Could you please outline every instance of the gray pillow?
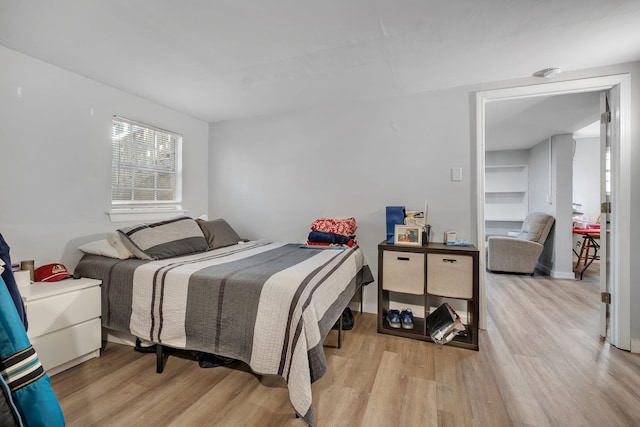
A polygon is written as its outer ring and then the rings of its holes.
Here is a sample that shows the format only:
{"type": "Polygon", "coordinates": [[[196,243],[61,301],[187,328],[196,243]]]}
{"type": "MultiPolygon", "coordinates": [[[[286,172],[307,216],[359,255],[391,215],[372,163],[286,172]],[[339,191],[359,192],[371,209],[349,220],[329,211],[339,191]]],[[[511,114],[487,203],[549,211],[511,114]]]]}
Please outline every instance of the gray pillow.
{"type": "Polygon", "coordinates": [[[149,224],[142,224],[124,228],[117,230],[121,237],[122,243],[138,258],[142,259],[155,260],[186,255],[199,252],[205,252],[208,248],[208,244],[200,228],[194,219],[187,217],[181,217],[149,224]]]}
{"type": "Polygon", "coordinates": [[[207,221],[200,219],[196,220],[202,231],[208,243],[209,249],[215,249],[236,244],[242,240],[232,227],[223,219],[219,219],[207,221]]]}

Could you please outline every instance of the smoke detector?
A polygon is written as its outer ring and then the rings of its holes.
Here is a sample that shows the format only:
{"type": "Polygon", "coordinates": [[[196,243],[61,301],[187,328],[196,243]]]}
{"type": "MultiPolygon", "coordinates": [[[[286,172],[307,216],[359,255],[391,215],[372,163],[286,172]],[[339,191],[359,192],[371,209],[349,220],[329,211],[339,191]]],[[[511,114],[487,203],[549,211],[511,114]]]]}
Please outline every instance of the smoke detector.
{"type": "Polygon", "coordinates": [[[562,73],[562,69],[558,67],[554,67],[552,68],[548,68],[538,71],[533,74],[533,76],[537,77],[552,78],[556,77],[562,73]]]}

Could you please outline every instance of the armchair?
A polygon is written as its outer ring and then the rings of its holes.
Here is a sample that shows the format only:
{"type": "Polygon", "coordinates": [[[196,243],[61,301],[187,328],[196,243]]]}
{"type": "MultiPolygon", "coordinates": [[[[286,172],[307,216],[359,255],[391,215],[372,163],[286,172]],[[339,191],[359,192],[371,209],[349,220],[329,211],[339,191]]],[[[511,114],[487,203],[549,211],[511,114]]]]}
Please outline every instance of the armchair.
{"type": "Polygon", "coordinates": [[[490,236],[487,241],[487,269],[491,271],[504,272],[533,274],[539,258],[543,250],[545,242],[554,223],[554,217],[541,212],[532,212],[525,219],[521,229],[517,237],[495,236],[490,236]]]}

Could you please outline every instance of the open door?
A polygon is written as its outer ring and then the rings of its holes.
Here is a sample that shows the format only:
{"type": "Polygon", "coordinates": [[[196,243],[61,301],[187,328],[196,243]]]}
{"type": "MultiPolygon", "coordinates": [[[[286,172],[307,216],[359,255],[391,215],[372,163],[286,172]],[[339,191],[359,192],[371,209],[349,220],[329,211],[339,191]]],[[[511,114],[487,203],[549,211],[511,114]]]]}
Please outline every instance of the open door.
{"type": "Polygon", "coordinates": [[[612,114],[610,105],[619,105],[619,102],[612,104],[611,96],[618,96],[614,92],[620,90],[618,85],[608,91],[601,93],[600,102],[601,119],[600,124],[600,200],[601,204],[600,223],[600,289],[601,293],[600,316],[600,336],[605,340],[609,335],[609,324],[611,303],[610,244],[610,230],[612,226],[611,203],[611,136],[612,128],[611,124],[612,114]]]}

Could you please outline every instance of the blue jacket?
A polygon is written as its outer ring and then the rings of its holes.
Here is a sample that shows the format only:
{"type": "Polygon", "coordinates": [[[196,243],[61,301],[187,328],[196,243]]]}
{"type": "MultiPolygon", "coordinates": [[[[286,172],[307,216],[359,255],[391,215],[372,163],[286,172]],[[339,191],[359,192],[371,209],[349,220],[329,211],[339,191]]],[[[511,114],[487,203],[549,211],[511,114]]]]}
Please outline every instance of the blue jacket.
{"type": "Polygon", "coordinates": [[[11,268],[10,249],[2,234],[0,234],[0,258],[4,261],[5,267],[1,275],[1,276],[12,299],[16,308],[19,318],[23,324],[26,331],[28,326],[25,309],[11,268]]]}
{"type": "Polygon", "coordinates": [[[8,387],[15,405],[25,426],[30,427],[57,427],[65,425],[63,414],[58,401],[51,387],[49,378],[41,365],[35,349],[32,347],[13,300],[2,277],[0,277],[0,369],[4,382],[8,387]]]}

